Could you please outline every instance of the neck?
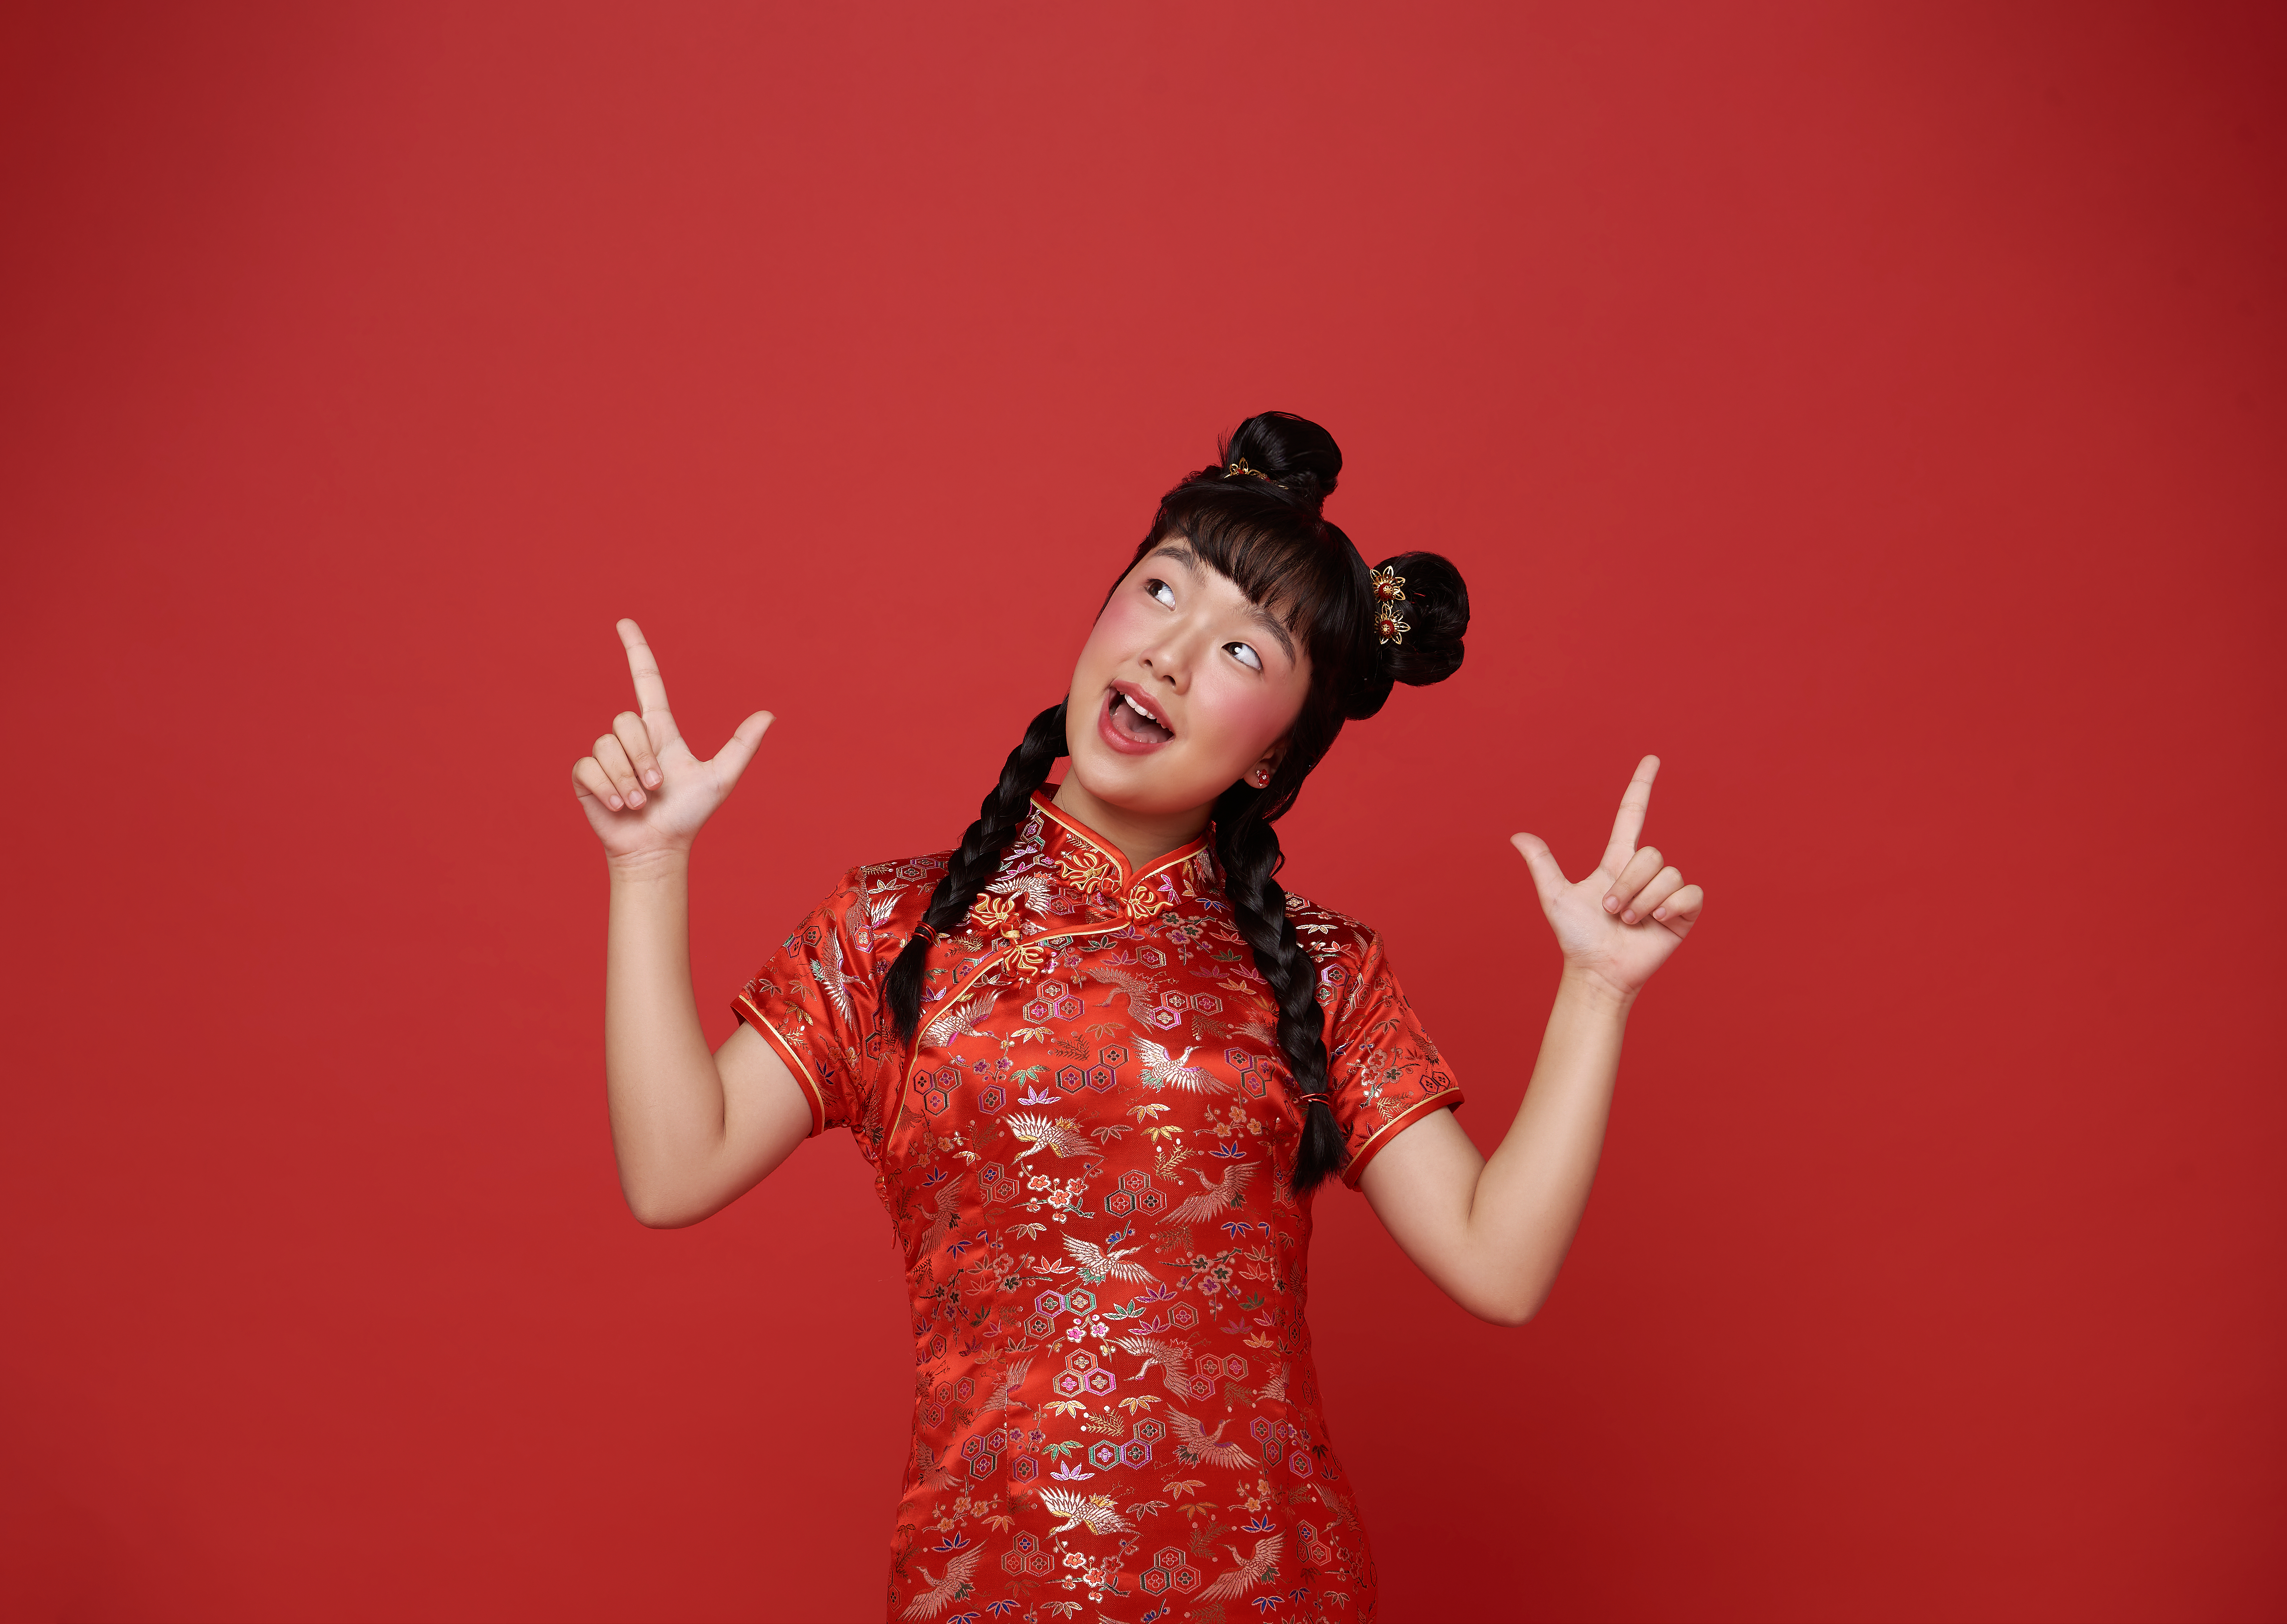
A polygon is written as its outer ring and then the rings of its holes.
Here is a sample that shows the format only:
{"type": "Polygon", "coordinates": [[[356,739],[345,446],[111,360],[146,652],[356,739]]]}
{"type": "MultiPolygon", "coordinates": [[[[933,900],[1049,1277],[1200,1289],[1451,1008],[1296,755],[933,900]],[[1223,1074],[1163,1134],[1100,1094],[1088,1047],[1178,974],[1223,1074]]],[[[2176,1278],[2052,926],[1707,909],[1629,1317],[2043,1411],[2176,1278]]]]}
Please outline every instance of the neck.
{"type": "Polygon", "coordinates": [[[1052,796],[1054,805],[1117,846],[1133,870],[1140,869],[1199,836],[1211,820],[1213,804],[1171,814],[1137,814],[1111,804],[1092,795],[1069,772],[1052,796]]]}

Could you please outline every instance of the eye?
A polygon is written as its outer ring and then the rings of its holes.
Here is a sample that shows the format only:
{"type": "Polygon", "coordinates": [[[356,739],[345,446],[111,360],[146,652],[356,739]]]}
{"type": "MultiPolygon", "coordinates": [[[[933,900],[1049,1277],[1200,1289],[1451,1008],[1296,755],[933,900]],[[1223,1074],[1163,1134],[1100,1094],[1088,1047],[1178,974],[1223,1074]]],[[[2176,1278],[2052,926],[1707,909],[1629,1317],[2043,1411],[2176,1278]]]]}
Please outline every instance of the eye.
{"type": "Polygon", "coordinates": [[[1145,592],[1165,606],[1173,606],[1174,598],[1172,588],[1161,579],[1149,579],[1144,584],[1145,592]]]}
{"type": "Polygon", "coordinates": [[[1246,644],[1235,642],[1223,646],[1240,663],[1256,671],[1263,669],[1261,660],[1255,650],[1246,644]]]}

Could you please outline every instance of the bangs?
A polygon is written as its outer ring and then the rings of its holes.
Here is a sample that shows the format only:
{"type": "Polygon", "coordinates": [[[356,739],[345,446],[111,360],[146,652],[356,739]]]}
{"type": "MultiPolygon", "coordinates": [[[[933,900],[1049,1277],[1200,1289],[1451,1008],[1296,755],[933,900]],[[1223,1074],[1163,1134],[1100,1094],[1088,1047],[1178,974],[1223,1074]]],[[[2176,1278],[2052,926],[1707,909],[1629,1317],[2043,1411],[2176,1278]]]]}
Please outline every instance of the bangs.
{"type": "Polygon", "coordinates": [[[1286,503],[1230,487],[1193,488],[1170,494],[1144,552],[1177,537],[1186,540],[1199,559],[1231,581],[1250,601],[1278,619],[1299,642],[1323,647],[1322,633],[1347,625],[1358,613],[1364,584],[1355,580],[1355,551],[1335,527],[1286,503]]]}

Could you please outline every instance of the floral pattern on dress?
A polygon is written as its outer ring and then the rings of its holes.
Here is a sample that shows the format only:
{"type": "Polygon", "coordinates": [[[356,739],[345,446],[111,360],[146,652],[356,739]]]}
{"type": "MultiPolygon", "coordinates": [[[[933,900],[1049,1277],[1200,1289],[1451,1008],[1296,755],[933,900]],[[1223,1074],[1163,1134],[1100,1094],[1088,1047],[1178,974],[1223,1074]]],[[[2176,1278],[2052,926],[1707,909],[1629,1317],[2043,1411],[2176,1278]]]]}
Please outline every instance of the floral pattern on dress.
{"type": "MultiPolygon", "coordinates": [[[[1134,874],[1117,849],[1053,806],[1043,791],[961,929],[930,947],[918,1042],[908,1050],[888,1034],[880,988],[946,867],[946,853],[854,868],[743,989],[734,1008],[783,1058],[811,1105],[813,1134],[847,1127],[867,1159],[905,1254],[916,1355],[913,1445],[892,1538],[887,1616],[894,1620],[1066,1619],[1211,1624],[1246,1612],[1287,1620],[1371,1620],[1377,1593],[1368,1541],[1324,1421],[1304,1311],[1311,1204],[1289,1184],[1302,1120],[1276,1035],[1277,1010],[1232,916],[1205,836],[1134,874]]],[[[1343,915],[1290,896],[1289,913],[1318,974],[1335,1116],[1351,1151],[1348,1184],[1406,1126],[1462,1097],[1404,995],[1373,932],[1343,915]]]]}

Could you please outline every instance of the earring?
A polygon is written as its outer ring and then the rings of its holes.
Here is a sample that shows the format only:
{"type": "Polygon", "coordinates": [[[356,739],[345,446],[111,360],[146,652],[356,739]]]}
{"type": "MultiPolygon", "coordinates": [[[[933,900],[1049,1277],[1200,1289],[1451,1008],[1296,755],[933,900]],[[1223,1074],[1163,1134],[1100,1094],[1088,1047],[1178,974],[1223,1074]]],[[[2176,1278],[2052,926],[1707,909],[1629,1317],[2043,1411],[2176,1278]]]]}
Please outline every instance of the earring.
{"type": "Polygon", "coordinates": [[[1267,768],[1258,766],[1249,774],[1250,781],[1259,789],[1266,787],[1271,775],[1267,768]]]}

